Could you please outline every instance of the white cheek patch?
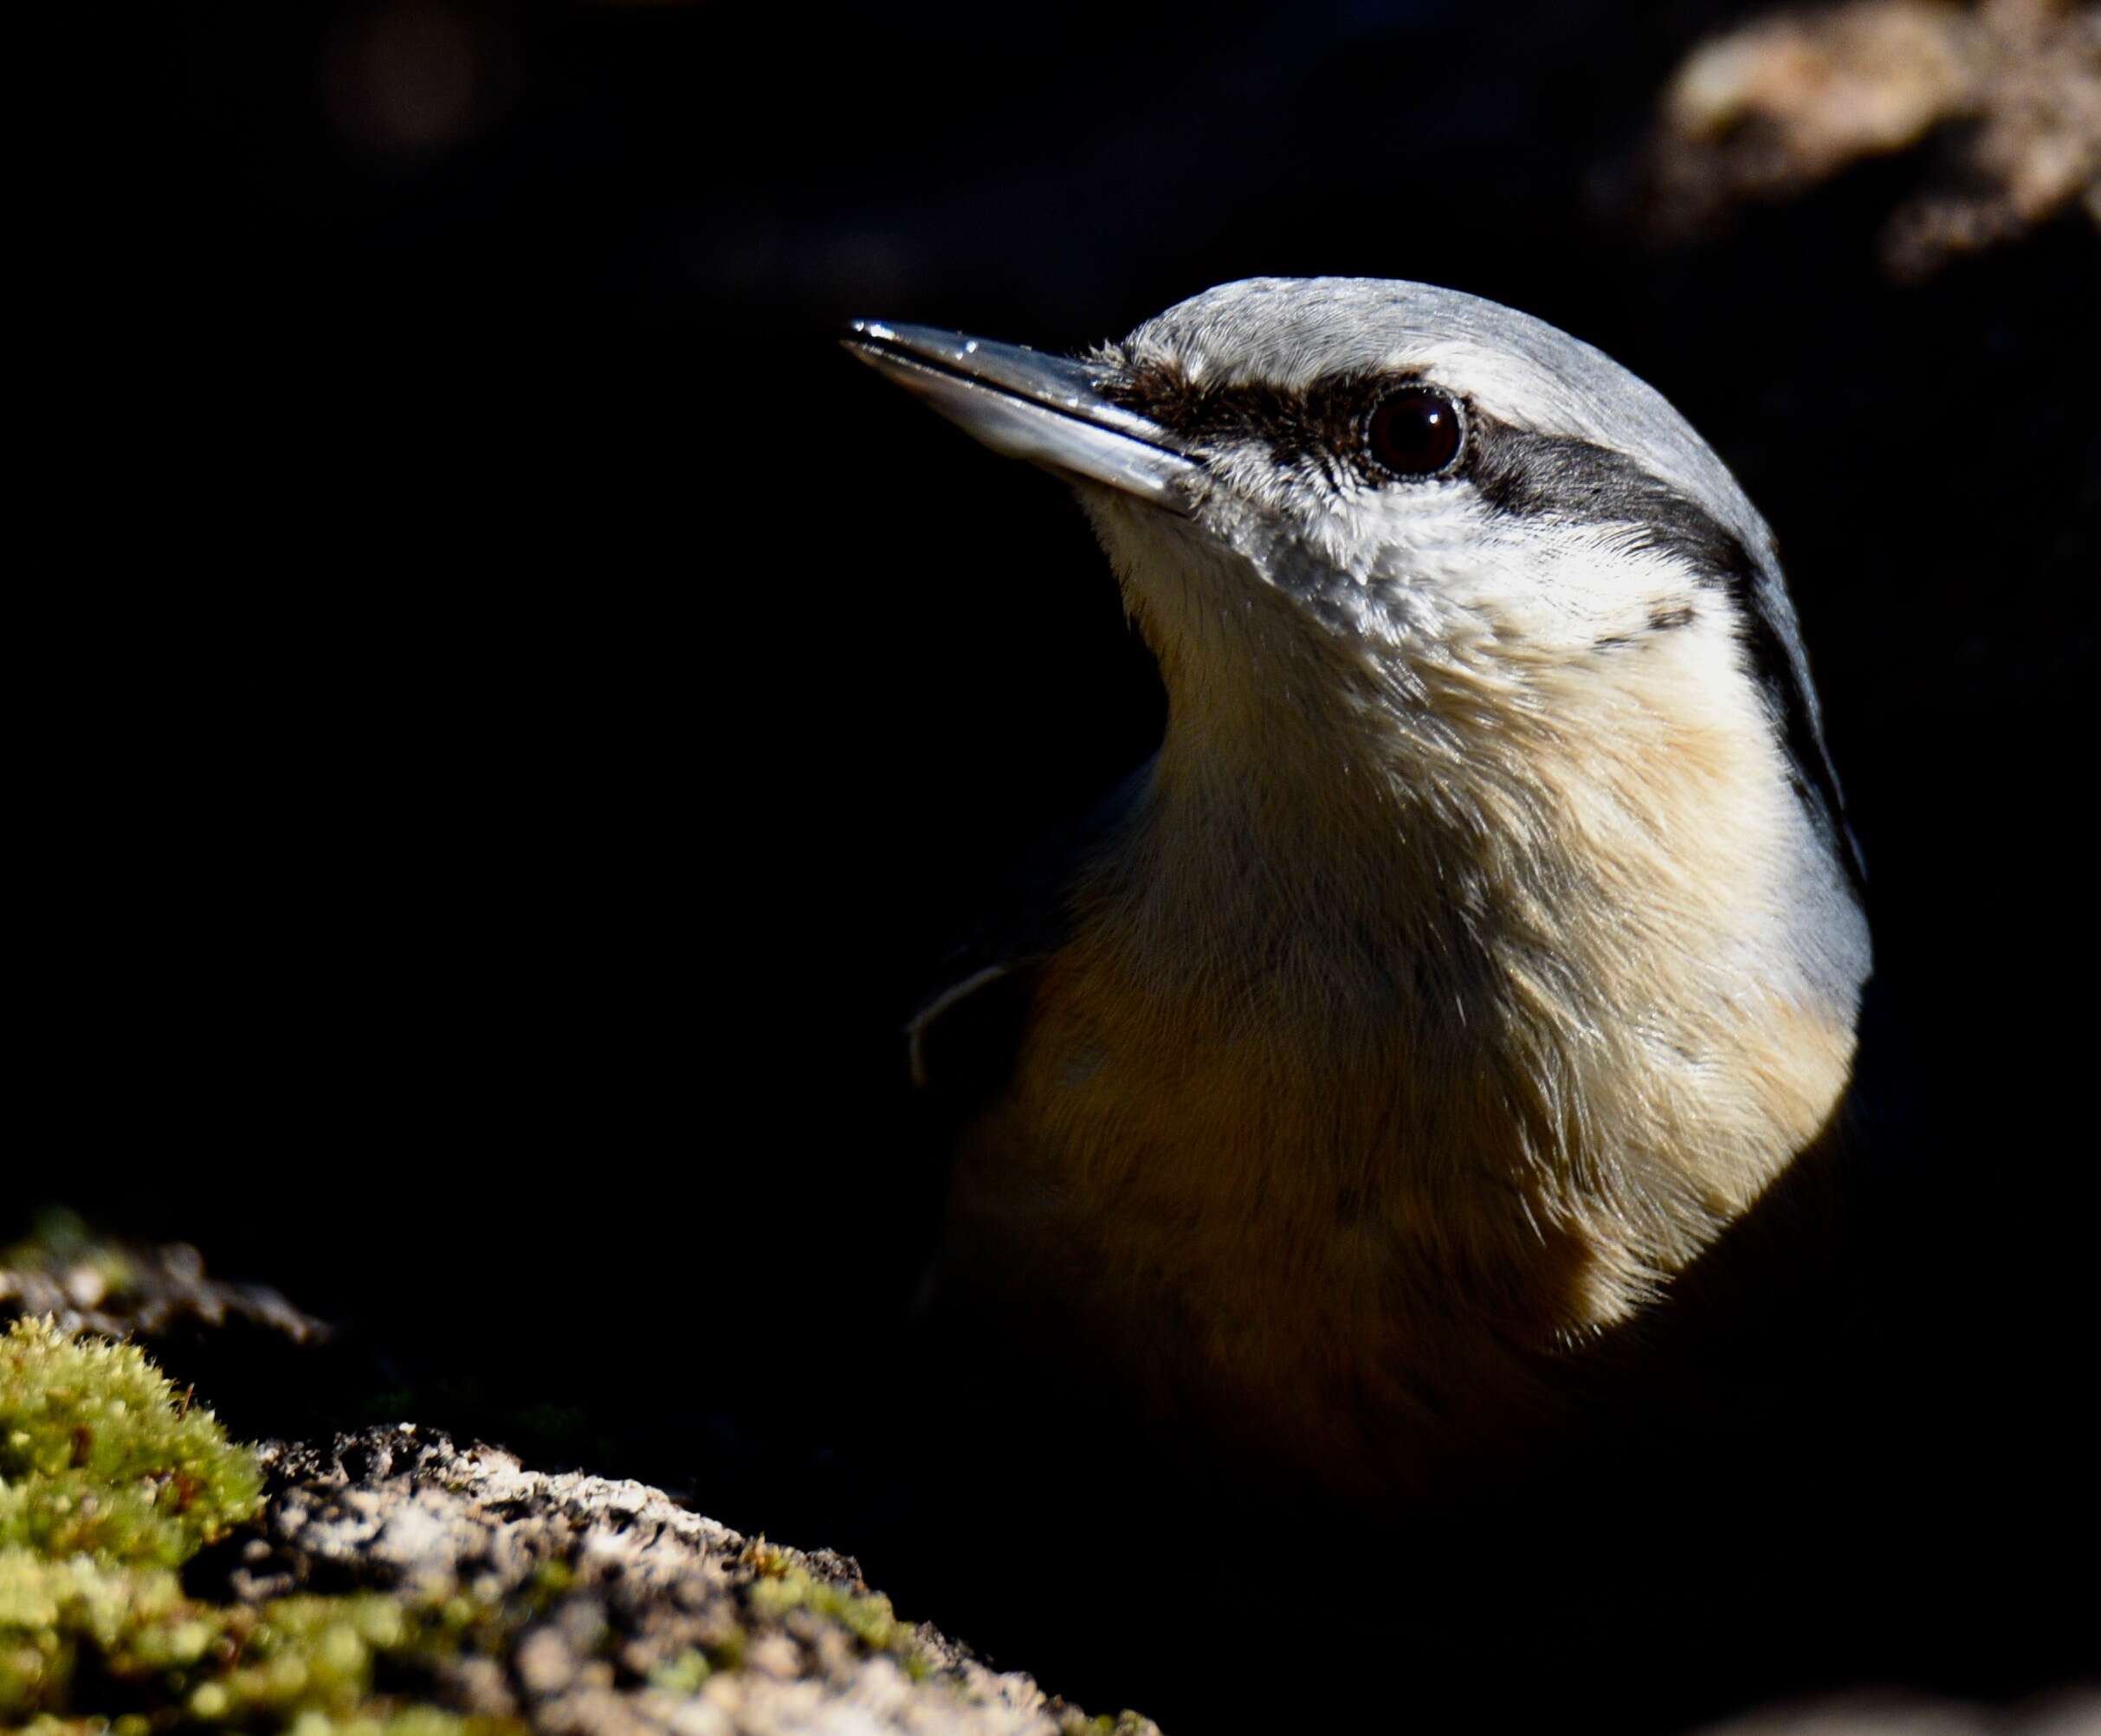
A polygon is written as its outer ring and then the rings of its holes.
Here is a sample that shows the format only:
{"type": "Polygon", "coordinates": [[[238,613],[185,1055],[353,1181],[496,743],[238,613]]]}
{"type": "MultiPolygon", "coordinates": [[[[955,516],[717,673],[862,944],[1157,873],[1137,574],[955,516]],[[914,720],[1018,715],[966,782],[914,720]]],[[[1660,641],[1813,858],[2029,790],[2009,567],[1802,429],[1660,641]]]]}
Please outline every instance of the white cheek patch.
{"type": "Polygon", "coordinates": [[[1630,640],[1682,608],[1697,588],[1694,575],[1669,553],[1636,545],[1627,526],[1509,520],[1496,513],[1464,483],[1391,487],[1322,517],[1314,553],[1337,571],[1361,576],[1366,616],[1391,615],[1394,629],[1380,636],[1397,643],[1420,631],[1427,617],[1470,623],[1476,635],[1536,655],[1566,657],[1587,653],[1601,640],[1630,640]]]}
{"type": "Polygon", "coordinates": [[[1585,653],[1604,641],[1629,641],[1651,630],[1657,616],[1680,607],[1697,588],[1693,575],[1677,559],[1657,550],[1630,547],[1624,526],[1542,526],[1534,522],[1524,535],[1485,536],[1474,545],[1471,562],[1456,563],[1445,581],[1455,602],[1492,622],[1501,634],[1542,653],[1568,655],[1585,653]]]}

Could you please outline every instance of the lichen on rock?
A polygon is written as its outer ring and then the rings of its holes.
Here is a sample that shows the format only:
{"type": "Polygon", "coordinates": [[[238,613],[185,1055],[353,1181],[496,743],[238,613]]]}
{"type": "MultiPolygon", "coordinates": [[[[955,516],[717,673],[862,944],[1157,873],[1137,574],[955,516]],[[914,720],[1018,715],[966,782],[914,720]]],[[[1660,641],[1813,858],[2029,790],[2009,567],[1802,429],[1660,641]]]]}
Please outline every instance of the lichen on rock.
{"type": "Polygon", "coordinates": [[[440,1672],[449,1702],[551,1732],[724,1732],[811,1727],[1044,1736],[1087,1729],[1150,1730],[1147,1720],[1096,1721],[1047,1697],[1025,1675],[995,1673],[929,1627],[902,1621],[849,1558],[747,1538],[637,1482],[532,1471],[497,1449],[458,1449],[449,1439],[407,1426],[341,1436],[329,1448],[265,1448],[275,1493],[255,1530],[225,1566],[230,1591],[250,1599],[345,1581],[393,1586],[423,1609],[478,1601],[518,1610],[501,1672],[482,1668],[475,1655],[440,1672]]]}
{"type": "Polygon", "coordinates": [[[589,1736],[785,1731],[956,1733],[958,1736],[1142,1736],[1154,1726],[1134,1714],[1091,1720],[1018,1675],[996,1673],[931,1628],[902,1620],[849,1559],[747,1538],[639,1483],[528,1470],[512,1455],[405,1424],[339,1436],[327,1446],[231,1443],[211,1414],[174,1389],[137,1347],[68,1333],[48,1319],[16,1321],[0,1341],[0,1724],[50,1736],[234,1729],[319,1736],[501,1736],[527,1730],[589,1736]]]}

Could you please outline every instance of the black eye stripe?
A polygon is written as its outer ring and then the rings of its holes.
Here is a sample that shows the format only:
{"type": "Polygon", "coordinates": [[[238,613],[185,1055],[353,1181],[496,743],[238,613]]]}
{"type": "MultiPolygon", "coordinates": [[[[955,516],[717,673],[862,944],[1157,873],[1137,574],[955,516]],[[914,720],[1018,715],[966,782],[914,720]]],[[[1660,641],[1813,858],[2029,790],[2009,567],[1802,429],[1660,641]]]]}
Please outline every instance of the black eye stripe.
{"type": "Polygon", "coordinates": [[[1365,443],[1367,420],[1382,399],[1419,385],[1412,377],[1361,374],[1328,376],[1296,390],[1254,383],[1215,386],[1192,383],[1179,368],[1143,364],[1103,390],[1110,401],[1148,417],[1199,450],[1207,446],[1253,442],[1266,446],[1281,463],[1348,464],[1361,481],[1377,487],[1395,474],[1370,461],[1365,443]]]}

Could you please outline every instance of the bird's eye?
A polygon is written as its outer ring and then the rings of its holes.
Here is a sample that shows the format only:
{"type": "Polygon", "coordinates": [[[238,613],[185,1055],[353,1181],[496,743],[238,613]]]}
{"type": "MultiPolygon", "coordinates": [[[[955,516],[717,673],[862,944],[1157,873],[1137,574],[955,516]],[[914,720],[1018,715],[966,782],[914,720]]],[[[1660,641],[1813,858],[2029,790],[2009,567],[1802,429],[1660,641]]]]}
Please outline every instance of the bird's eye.
{"type": "Polygon", "coordinates": [[[1463,413],[1458,403],[1445,392],[1431,387],[1409,387],[1387,395],[1373,407],[1366,424],[1366,444],[1374,462],[1394,477],[1416,478],[1438,475],[1453,468],[1465,440],[1463,413]]]}

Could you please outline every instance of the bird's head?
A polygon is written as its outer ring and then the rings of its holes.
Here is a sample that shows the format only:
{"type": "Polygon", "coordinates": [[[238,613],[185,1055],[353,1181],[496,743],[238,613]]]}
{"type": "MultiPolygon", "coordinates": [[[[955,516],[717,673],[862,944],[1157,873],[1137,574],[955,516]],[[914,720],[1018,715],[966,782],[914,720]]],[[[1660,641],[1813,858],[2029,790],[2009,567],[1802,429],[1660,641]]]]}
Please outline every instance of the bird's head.
{"type": "Polygon", "coordinates": [[[1862,968],[1853,861],[1798,630],[1770,532],[1715,453],[1658,392],[1596,350],[1528,315],[1454,291],[1396,281],[1259,279],[1214,287],[1144,323],[1123,340],[1076,360],[909,326],[858,325],[849,345],[988,444],[1072,477],[1167,681],[1172,717],[1235,778],[1269,778],[1326,798],[1343,765],[1382,759],[1415,800],[1452,795],[1456,826],[1521,842],[1523,830],[1709,834],[1769,859],[1760,900],[1813,901],[1832,914],[1813,950],[1844,952],[1833,985],[1862,968]]]}
{"type": "Polygon", "coordinates": [[[1702,592],[1755,580],[1773,560],[1771,535],[1711,451],[1659,395],[1600,353],[1537,320],[1473,297],[1427,286],[1361,280],[1258,280],[1211,290],[1162,314],[1093,358],[1102,398],[1151,424],[1152,440],[1189,467],[1170,475],[1180,512],[1134,513],[1128,487],[1084,495],[1165,654],[1178,636],[1218,642],[1201,620],[1173,621],[1178,603],[1215,613],[1223,602],[1246,606],[1244,581],[1229,580],[1225,597],[1183,589],[1159,596],[1148,576],[1210,543],[1336,638],[1400,680],[1454,662],[1522,668],[1599,662],[1650,634],[1729,625],[1732,608],[1702,609],[1702,592]]]}

